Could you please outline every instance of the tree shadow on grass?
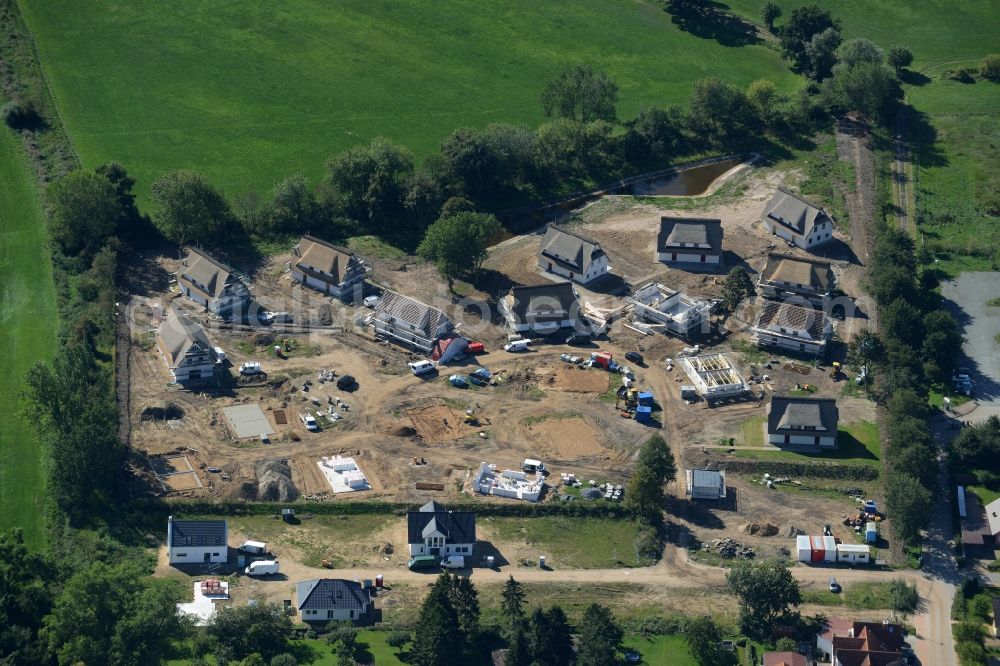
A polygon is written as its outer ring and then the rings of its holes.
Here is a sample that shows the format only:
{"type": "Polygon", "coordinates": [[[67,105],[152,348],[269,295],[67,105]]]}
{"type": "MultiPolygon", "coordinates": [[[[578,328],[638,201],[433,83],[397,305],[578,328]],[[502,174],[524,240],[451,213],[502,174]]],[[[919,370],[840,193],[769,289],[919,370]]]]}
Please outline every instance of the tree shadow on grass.
{"type": "Polygon", "coordinates": [[[904,69],[900,71],[899,76],[901,81],[906,84],[916,86],[922,86],[929,83],[933,80],[920,72],[904,69]]]}
{"type": "Polygon", "coordinates": [[[668,2],[663,10],[672,15],[672,22],[682,30],[700,38],[714,40],[723,46],[738,47],[761,43],[756,27],[752,24],[728,12],[728,5],[716,2],[701,3],[675,2],[668,2]]]}
{"type": "Polygon", "coordinates": [[[289,651],[299,664],[310,664],[318,660],[324,656],[315,646],[301,641],[294,641],[289,643],[289,651]]]}

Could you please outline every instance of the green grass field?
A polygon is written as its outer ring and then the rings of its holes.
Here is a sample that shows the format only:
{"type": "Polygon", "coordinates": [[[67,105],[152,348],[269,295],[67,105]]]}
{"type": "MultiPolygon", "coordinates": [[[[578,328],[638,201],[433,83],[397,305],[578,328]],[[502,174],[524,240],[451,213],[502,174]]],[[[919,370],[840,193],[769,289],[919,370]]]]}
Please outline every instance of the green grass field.
{"type": "Polygon", "coordinates": [[[796,89],[800,82],[766,46],[728,47],[680,31],[659,3],[643,0],[583,0],[567,5],[516,0],[500,3],[451,0],[436,2],[373,0],[270,2],[222,2],[126,3],[107,0],[79,3],[68,0],[22,0],[20,6],[34,35],[59,108],[86,166],[112,159],[122,162],[137,179],[141,200],[151,180],[174,168],[200,169],[231,196],[249,189],[268,190],[278,180],[297,171],[318,179],[328,156],[381,134],[410,148],[420,158],[436,150],[446,134],[461,126],[480,127],[495,121],[535,124],[543,120],[538,95],[544,82],[570,64],[585,62],[605,69],[620,85],[619,116],[629,119],[641,106],[686,101],[694,80],[715,75],[743,85],[760,78],[772,79],[786,92],[796,89]]]}
{"type": "MultiPolygon", "coordinates": [[[[874,41],[884,48],[900,43],[908,45],[915,54],[915,65],[919,67],[927,63],[954,60],[960,58],[978,58],[998,49],[996,35],[1000,33],[1000,14],[991,0],[923,0],[916,2],[901,0],[794,0],[780,0],[776,3],[783,9],[784,16],[776,22],[779,26],[787,19],[793,9],[808,4],[816,4],[829,10],[841,22],[845,38],[865,37],[874,41]]],[[[760,24],[761,0],[722,0],[736,13],[760,24]]]]}
{"type": "Polygon", "coordinates": [[[1000,84],[982,80],[967,84],[940,77],[940,70],[934,70],[930,81],[923,86],[907,86],[907,97],[913,107],[925,117],[925,125],[918,138],[916,180],[921,239],[939,261],[934,266],[951,276],[965,270],[995,270],[1000,259],[1000,218],[1000,175],[995,167],[1000,159],[1000,84]],[[996,209],[991,215],[987,209],[991,202],[996,209]]]}
{"type": "Polygon", "coordinates": [[[44,478],[40,443],[28,421],[20,416],[23,406],[19,398],[25,371],[36,361],[49,358],[54,353],[56,312],[54,291],[46,230],[33,180],[21,151],[18,139],[4,127],[0,127],[0,271],[0,377],[0,419],[4,423],[0,438],[0,530],[5,531],[16,526],[23,528],[28,543],[36,548],[44,544],[44,478]]]}
{"type": "Polygon", "coordinates": [[[554,568],[608,568],[614,566],[613,555],[622,566],[642,566],[650,563],[637,557],[634,544],[640,526],[637,521],[555,516],[539,516],[530,518],[496,517],[482,520],[482,524],[495,532],[503,542],[522,542],[537,547],[539,554],[545,554],[554,568]]]}

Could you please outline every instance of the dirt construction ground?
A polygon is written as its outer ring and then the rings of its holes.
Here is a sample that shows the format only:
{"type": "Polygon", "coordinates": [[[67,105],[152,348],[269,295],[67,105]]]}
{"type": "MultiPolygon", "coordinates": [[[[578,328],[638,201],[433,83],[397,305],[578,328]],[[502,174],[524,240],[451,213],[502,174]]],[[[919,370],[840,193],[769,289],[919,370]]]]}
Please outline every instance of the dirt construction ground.
{"type": "MultiPolygon", "coordinates": [[[[267,309],[295,311],[295,324],[267,329],[224,325],[167,289],[135,297],[129,308],[132,343],[129,353],[128,404],[132,448],[150,458],[136,469],[150,493],[178,496],[247,499],[269,498],[350,501],[379,497],[402,502],[447,501],[467,494],[469,474],[482,461],[516,469],[524,458],[543,458],[557,479],[561,471],[626,483],[636,448],[653,433],[662,433],[680,461],[683,448],[709,443],[763,411],[767,396],[807,382],[817,387],[818,395],[839,396],[844,382],[834,383],[823,368],[778,364],[753,390],[760,398],[717,407],[680,401],[680,386],[689,382],[679,369],[665,370],[664,359],[675,358],[686,343],[664,335],[644,336],[617,324],[589,350],[542,343],[526,354],[505,354],[496,343],[506,335],[502,327],[479,320],[468,323],[476,338],[486,341],[488,353],[450,366],[428,379],[411,376],[404,365],[418,356],[376,340],[355,323],[371,310],[347,306],[290,283],[284,256],[275,256],[248,272],[252,290],[267,309]],[[171,384],[153,334],[166,308],[180,308],[205,325],[210,341],[227,352],[224,382],[197,390],[182,390],[171,384]],[[647,362],[634,368],[639,385],[655,393],[661,425],[646,426],[620,417],[614,404],[612,376],[603,370],[578,368],[558,360],[561,352],[587,357],[596,348],[611,351],[619,360],[626,350],[641,350],[647,362]],[[371,484],[371,490],[334,496],[316,461],[334,454],[353,456],[371,484]],[[221,409],[240,404],[259,404],[275,434],[267,441],[234,438],[221,409]],[[457,389],[445,377],[480,367],[488,367],[497,379],[494,385],[457,389]],[[247,360],[261,361],[267,379],[246,385],[235,380],[237,367],[247,360]],[[355,389],[345,392],[318,377],[323,370],[356,377],[355,389]],[[165,456],[184,456],[192,471],[164,472],[165,456]],[[264,464],[273,460],[288,464],[268,472],[287,475],[278,482],[263,484],[264,464]],[[316,415],[321,431],[307,432],[299,418],[304,414],[316,415]],[[441,484],[442,490],[416,490],[415,484],[441,484]]],[[[760,227],[760,213],[777,186],[795,176],[764,168],[741,171],[728,186],[700,199],[607,197],[577,212],[570,223],[602,243],[620,284],[633,287],[653,279],[698,296],[718,297],[724,276],[667,268],[654,260],[654,244],[661,214],[716,217],[723,220],[726,269],[739,264],[758,271],[770,249],[788,250],[760,227]]],[[[810,512],[809,502],[796,503],[750,484],[743,493],[753,511],[692,527],[696,538],[724,531],[736,537],[745,523],[770,522],[786,527],[827,522],[833,506],[810,512]]],[[[431,267],[414,257],[371,258],[377,281],[445,307],[455,301],[431,267]]],[[[516,285],[546,281],[534,266],[539,234],[527,234],[493,247],[485,266],[516,285]]],[[[743,312],[716,323],[719,333],[705,343],[724,351],[745,338],[752,317],[743,312]]],[[[829,253],[842,289],[856,295],[859,267],[833,249],[829,253]]],[[[615,286],[603,291],[579,288],[582,299],[606,307],[621,297],[615,286]]],[[[762,373],[759,355],[734,354],[747,377],[762,373]]],[[[839,323],[838,335],[867,322],[849,319],[839,323]]],[[[162,273],[176,271],[176,261],[160,260],[162,273]]],[[[683,483],[675,483],[671,492],[683,497],[683,483]]],[[[456,321],[466,313],[448,311],[456,321]]]]}

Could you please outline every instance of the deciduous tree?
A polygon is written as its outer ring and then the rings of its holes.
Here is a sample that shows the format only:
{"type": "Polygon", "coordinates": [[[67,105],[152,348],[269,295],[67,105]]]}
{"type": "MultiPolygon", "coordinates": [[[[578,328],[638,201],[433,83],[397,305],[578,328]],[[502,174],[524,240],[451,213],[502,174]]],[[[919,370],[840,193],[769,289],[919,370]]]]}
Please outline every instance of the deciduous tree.
{"type": "Polygon", "coordinates": [[[782,10],[780,6],[769,0],[762,5],[761,10],[761,18],[766,25],[769,31],[774,32],[775,28],[774,23],[782,14],[782,10]]]}
{"type": "Polygon", "coordinates": [[[888,475],[885,485],[887,512],[897,536],[903,541],[911,544],[916,542],[922,529],[927,525],[932,507],[931,493],[916,478],[902,470],[896,470],[895,474],[888,475]]]}
{"type": "Polygon", "coordinates": [[[436,265],[441,275],[448,280],[450,289],[453,285],[454,280],[464,275],[477,273],[486,257],[489,242],[500,234],[502,227],[493,215],[469,212],[440,219],[429,227],[417,250],[418,254],[436,265]]]}
{"type": "Polygon", "coordinates": [[[541,94],[541,102],[546,116],[556,116],[584,122],[599,120],[613,122],[616,117],[616,106],[618,99],[618,86],[603,71],[597,70],[588,65],[577,64],[565,70],[546,84],[541,94]]]}
{"type": "Polygon", "coordinates": [[[778,561],[755,563],[741,561],[732,567],[726,578],[729,590],[738,597],[740,604],[740,625],[742,633],[759,640],[770,636],[773,625],[777,622],[788,619],[792,612],[792,608],[798,606],[803,600],[797,583],[786,566],[778,561]]]}
{"type": "Polygon", "coordinates": [[[692,90],[690,123],[693,130],[705,141],[724,146],[735,145],[745,140],[759,129],[760,119],[756,108],[750,101],[745,92],[727,82],[712,78],[696,81],[692,90]]]}
{"type": "Polygon", "coordinates": [[[806,53],[806,46],[812,41],[813,37],[830,28],[835,28],[839,30],[839,22],[834,20],[830,12],[814,4],[796,8],[791,12],[788,22],[780,28],[779,33],[783,56],[794,62],[799,69],[806,70],[808,63],[808,57],[806,53]]]}
{"type": "Polygon", "coordinates": [[[981,61],[979,68],[980,75],[989,80],[994,81],[1000,81],[1000,54],[990,54],[981,61]]]}
{"type": "Polygon", "coordinates": [[[403,212],[407,180],[413,172],[413,155],[406,149],[393,144],[384,138],[378,137],[368,144],[351,148],[331,158],[326,165],[328,173],[324,185],[327,200],[333,208],[361,224],[366,230],[376,233],[407,233],[403,220],[403,212]]]}
{"type": "Polygon", "coordinates": [[[151,196],[157,206],[153,218],[161,233],[170,240],[181,245],[192,242],[210,246],[218,246],[228,240],[235,226],[235,219],[224,196],[200,174],[192,171],[180,170],[165,174],[151,185],[151,196]]]}
{"type": "Polygon", "coordinates": [[[898,76],[901,70],[908,67],[912,64],[914,56],[912,52],[908,47],[901,45],[895,45],[889,49],[887,56],[887,62],[892,67],[898,76]]]}
{"type": "Polygon", "coordinates": [[[845,41],[836,51],[837,60],[841,63],[850,67],[863,63],[883,64],[885,60],[885,55],[882,49],[870,40],[863,38],[856,38],[845,41]]]}
{"type": "Polygon", "coordinates": [[[318,207],[315,195],[306,177],[301,174],[295,174],[286,178],[275,186],[272,196],[270,210],[272,221],[272,229],[279,232],[301,233],[315,231],[313,227],[319,222],[318,207]]]}
{"type": "Polygon", "coordinates": [[[232,606],[221,608],[216,612],[206,628],[206,633],[214,640],[217,658],[221,656],[227,659],[242,659],[255,653],[268,660],[277,655],[287,652],[292,622],[279,605],[258,600],[256,604],[241,606],[232,606]]]}
{"type": "Polygon", "coordinates": [[[114,184],[105,176],[84,171],[74,171],[56,182],[49,190],[49,198],[51,206],[50,229],[52,237],[64,254],[71,256],[81,256],[86,262],[117,229],[125,214],[114,184]]]}
{"type": "Polygon", "coordinates": [[[685,635],[691,654],[700,666],[724,666],[735,663],[734,654],[721,648],[722,634],[716,622],[709,616],[700,616],[689,621],[685,628],[685,635]]]}
{"type": "Polygon", "coordinates": [[[837,50],[841,43],[841,34],[837,29],[831,27],[815,35],[806,45],[805,50],[807,62],[804,69],[812,79],[819,81],[829,77],[837,60],[837,50]]]}

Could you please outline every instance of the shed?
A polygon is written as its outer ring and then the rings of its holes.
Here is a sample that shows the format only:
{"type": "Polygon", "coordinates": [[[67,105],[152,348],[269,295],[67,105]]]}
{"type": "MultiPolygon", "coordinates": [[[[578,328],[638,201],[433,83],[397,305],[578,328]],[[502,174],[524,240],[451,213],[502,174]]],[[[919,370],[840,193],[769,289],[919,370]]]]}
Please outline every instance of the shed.
{"type": "Polygon", "coordinates": [[[654,401],[654,397],[652,392],[648,391],[643,391],[638,393],[637,398],[639,405],[646,405],[651,406],[654,401]]]}
{"type": "Polygon", "coordinates": [[[718,470],[690,469],[686,471],[687,483],[687,494],[694,499],[704,499],[718,500],[726,498],[725,470],[718,470]]]}
{"type": "Polygon", "coordinates": [[[849,563],[862,563],[866,564],[870,562],[871,551],[869,545],[859,544],[837,544],[837,561],[849,563]]]}
{"type": "Polygon", "coordinates": [[[877,543],[877,526],[874,521],[870,521],[866,523],[865,534],[865,542],[869,544],[877,543]]]}
{"type": "Polygon", "coordinates": [[[636,408],[635,416],[636,422],[648,423],[652,421],[652,407],[648,405],[641,405],[636,408]]]}
{"type": "Polygon", "coordinates": [[[799,535],[797,538],[797,561],[804,562],[820,563],[823,562],[835,562],[837,559],[837,546],[835,538],[831,536],[813,536],[799,535]]]}

